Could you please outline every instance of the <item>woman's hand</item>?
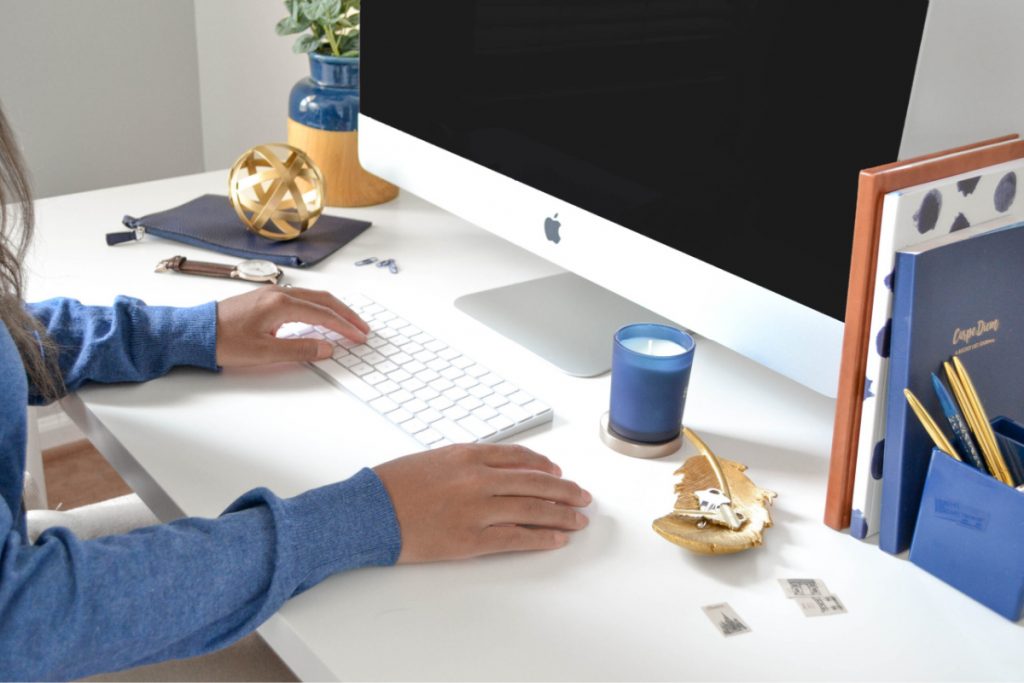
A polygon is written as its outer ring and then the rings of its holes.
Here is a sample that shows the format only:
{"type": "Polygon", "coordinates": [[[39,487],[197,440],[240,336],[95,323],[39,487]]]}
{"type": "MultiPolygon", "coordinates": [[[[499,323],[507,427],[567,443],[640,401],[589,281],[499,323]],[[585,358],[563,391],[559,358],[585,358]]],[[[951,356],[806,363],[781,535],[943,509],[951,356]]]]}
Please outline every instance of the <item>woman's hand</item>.
{"type": "Polygon", "coordinates": [[[561,469],[547,458],[521,446],[485,444],[460,444],[396,459],[373,468],[390,494],[401,529],[402,547],[398,563],[409,563],[456,559],[501,552],[559,548],[568,542],[568,532],[583,529],[589,520],[575,509],[591,503],[591,495],[575,483],[561,478],[561,469]]]}
{"type": "Polygon", "coordinates": [[[326,341],[313,339],[280,339],[275,336],[282,323],[301,322],[328,328],[354,341],[365,342],[369,327],[357,314],[328,292],[298,288],[266,286],[247,293],[226,299],[217,304],[217,320],[216,363],[224,367],[248,366],[290,361],[314,361],[330,357],[333,348],[326,341]]]}

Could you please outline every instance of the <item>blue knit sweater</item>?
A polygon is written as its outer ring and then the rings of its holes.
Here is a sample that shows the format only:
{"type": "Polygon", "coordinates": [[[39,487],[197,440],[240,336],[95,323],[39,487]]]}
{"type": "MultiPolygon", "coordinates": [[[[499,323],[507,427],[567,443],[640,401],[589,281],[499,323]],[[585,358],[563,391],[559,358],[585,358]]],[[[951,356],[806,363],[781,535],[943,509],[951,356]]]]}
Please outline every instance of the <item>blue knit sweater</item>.
{"type": "MultiPolygon", "coordinates": [[[[254,630],[287,600],[333,573],[362,566],[394,564],[400,551],[400,533],[389,496],[375,473],[365,468],[349,480],[282,500],[264,488],[247,492],[216,519],[189,518],[116,536],[81,542],[65,528],[49,529],[32,545],[27,545],[21,500],[25,453],[26,403],[36,398],[8,329],[0,324],[0,603],[0,679],[67,679],[169,659],[192,656],[221,648],[254,630]]],[[[60,348],[60,367],[69,392],[87,382],[137,382],[160,376],[176,365],[193,365],[215,370],[216,303],[190,308],[151,307],[138,300],[119,297],[112,307],[88,307],[63,298],[29,306],[29,311],[42,321],[60,348]]]]}

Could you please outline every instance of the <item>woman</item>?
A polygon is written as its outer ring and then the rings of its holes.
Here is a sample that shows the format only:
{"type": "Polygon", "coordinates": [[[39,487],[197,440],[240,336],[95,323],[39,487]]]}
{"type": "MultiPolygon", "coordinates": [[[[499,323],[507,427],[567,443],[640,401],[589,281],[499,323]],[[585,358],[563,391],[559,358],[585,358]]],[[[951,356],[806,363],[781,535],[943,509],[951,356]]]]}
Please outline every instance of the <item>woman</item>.
{"type": "Polygon", "coordinates": [[[157,307],[119,296],[111,307],[85,306],[67,298],[25,305],[20,265],[33,227],[32,205],[22,165],[5,118],[0,112],[0,499],[0,679],[72,678],[218,650],[252,631],[287,599],[334,573],[362,566],[461,558],[496,552],[561,547],[587,520],[573,508],[589,505],[590,495],[566,479],[549,459],[520,447],[459,445],[401,458],[361,472],[347,480],[282,500],[264,488],[245,493],[217,519],[190,518],[93,540],[80,540],[64,527],[46,530],[33,545],[26,544],[23,492],[26,402],[49,402],[87,382],[146,381],[182,364],[210,369],[323,358],[331,353],[326,342],[276,339],[273,332],[287,320],[323,325],[353,340],[364,340],[368,326],[328,292],[266,287],[236,297],[191,308],[157,307]]]}

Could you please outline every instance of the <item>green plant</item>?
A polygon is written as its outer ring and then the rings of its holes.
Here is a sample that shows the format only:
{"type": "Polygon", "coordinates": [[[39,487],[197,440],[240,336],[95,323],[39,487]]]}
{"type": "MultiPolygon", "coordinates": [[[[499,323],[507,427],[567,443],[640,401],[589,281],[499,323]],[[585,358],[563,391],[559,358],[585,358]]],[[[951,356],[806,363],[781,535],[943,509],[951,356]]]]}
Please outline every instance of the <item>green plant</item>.
{"type": "Polygon", "coordinates": [[[359,47],[360,0],[285,0],[285,6],[290,14],[278,22],[275,29],[278,35],[288,35],[310,31],[300,36],[293,45],[293,52],[304,53],[315,51],[325,54],[348,57],[359,57],[359,47]]]}

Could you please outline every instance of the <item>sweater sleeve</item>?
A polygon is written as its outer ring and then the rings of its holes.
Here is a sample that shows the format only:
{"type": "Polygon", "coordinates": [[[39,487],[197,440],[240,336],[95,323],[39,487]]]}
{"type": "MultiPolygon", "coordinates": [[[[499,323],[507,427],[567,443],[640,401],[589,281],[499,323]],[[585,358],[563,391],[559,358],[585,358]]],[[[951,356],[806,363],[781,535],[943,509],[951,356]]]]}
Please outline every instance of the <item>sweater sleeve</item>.
{"type": "Polygon", "coordinates": [[[33,547],[23,545],[6,507],[0,505],[0,530],[5,538],[0,554],[0,677],[13,680],[66,679],[215,651],[254,630],[289,598],[336,572],[365,566],[395,564],[400,550],[400,531],[387,490],[373,471],[365,468],[347,481],[319,488],[285,500],[264,489],[250,490],[215,520],[192,518],[89,541],[79,541],[68,530],[57,528],[44,532],[33,547]]]}
{"type": "MultiPolygon", "coordinates": [[[[60,369],[66,389],[72,392],[86,382],[140,382],[163,375],[176,365],[192,365],[216,371],[216,303],[212,302],[191,308],[148,306],[139,299],[118,296],[112,306],[86,306],[73,299],[57,298],[27,305],[27,310],[41,322],[58,348],[60,369]]],[[[38,403],[37,393],[30,386],[30,400],[38,403]]]]}

